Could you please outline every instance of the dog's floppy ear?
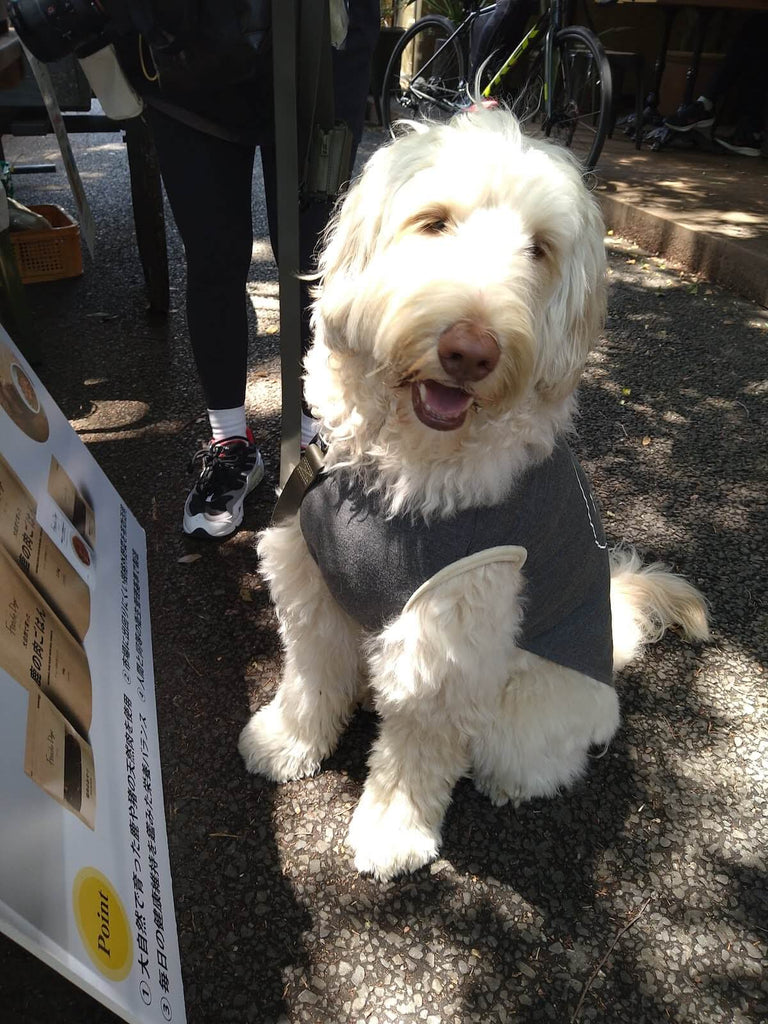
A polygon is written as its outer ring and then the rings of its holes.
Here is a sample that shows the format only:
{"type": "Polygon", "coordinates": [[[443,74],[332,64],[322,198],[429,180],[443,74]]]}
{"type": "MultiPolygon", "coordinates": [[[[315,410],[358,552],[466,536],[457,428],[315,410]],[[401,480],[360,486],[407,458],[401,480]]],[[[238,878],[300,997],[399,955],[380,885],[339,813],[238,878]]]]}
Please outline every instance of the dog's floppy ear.
{"type": "Polygon", "coordinates": [[[366,169],[361,177],[350,189],[341,202],[329,226],[319,264],[321,280],[333,280],[360,274],[369,261],[381,223],[381,210],[370,202],[370,191],[365,188],[369,173],[366,169]]]}
{"type": "Polygon", "coordinates": [[[605,268],[604,225],[596,203],[580,182],[581,194],[578,198],[579,224],[565,251],[559,255],[559,282],[546,308],[535,376],[537,391],[545,398],[560,401],[576,388],[589,352],[599,338],[605,315],[605,268]]]}
{"type": "Polygon", "coordinates": [[[371,156],[357,180],[353,183],[337,209],[326,232],[319,266],[321,279],[353,278],[364,270],[374,250],[384,220],[389,198],[399,185],[411,175],[410,166],[405,157],[410,148],[406,140],[409,136],[425,134],[428,130],[426,125],[413,122],[399,122],[400,130],[397,140],[380,148],[371,156]],[[400,154],[399,169],[392,153],[395,147],[400,154]]]}
{"type": "Polygon", "coordinates": [[[382,226],[388,189],[387,185],[388,167],[391,161],[388,146],[372,155],[359,179],[352,185],[340,204],[328,228],[319,260],[319,284],[315,306],[315,323],[324,328],[325,341],[332,347],[339,332],[343,333],[351,305],[356,295],[360,276],[367,266],[375,249],[382,226]]]}

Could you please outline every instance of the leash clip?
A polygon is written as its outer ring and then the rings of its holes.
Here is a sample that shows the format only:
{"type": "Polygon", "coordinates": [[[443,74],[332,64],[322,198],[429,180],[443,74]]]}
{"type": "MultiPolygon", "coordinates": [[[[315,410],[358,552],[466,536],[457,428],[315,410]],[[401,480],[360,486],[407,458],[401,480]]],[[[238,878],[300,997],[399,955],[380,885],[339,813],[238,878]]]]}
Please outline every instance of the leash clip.
{"type": "Polygon", "coordinates": [[[307,446],[298,463],[288,478],[273,511],[270,526],[280,525],[298,512],[305,495],[322,471],[329,445],[319,432],[307,446]]]}

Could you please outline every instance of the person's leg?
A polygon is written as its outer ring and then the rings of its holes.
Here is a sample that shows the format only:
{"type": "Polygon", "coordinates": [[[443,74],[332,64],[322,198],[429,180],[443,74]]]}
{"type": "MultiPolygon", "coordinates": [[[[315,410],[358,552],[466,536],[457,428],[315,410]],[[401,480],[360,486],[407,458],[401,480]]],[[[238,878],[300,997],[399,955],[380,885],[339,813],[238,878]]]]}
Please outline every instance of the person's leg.
{"type": "Polygon", "coordinates": [[[513,0],[498,0],[491,13],[480,18],[474,23],[470,47],[469,75],[468,80],[471,89],[474,84],[474,80],[481,65],[491,53],[494,47],[494,40],[500,27],[513,0]]]}
{"type": "Polygon", "coordinates": [[[768,14],[756,13],[746,18],[721,64],[712,75],[703,91],[703,96],[714,102],[727,94],[731,89],[742,81],[749,82],[752,88],[761,86],[764,92],[766,81],[766,47],[768,43],[768,14]]]}
{"type": "Polygon", "coordinates": [[[252,255],[251,184],[255,146],[242,146],[223,141],[149,108],[148,113],[168,199],[184,245],[187,263],[187,321],[192,349],[205,397],[213,435],[212,443],[194,457],[201,464],[199,477],[185,504],[183,526],[186,533],[223,537],[233,532],[242,520],[244,499],[263,476],[263,464],[251,432],[247,429],[244,408],[247,365],[248,329],[246,305],[246,283],[252,255]]]}
{"type": "Polygon", "coordinates": [[[248,332],[246,305],[246,283],[252,255],[251,186],[255,147],[237,146],[190,127],[149,107],[147,113],[153,132],[166,193],[184,245],[187,263],[187,319],[192,348],[208,409],[229,409],[243,404],[245,396],[248,332]]]}
{"type": "MultiPolygon", "coordinates": [[[[365,109],[370,85],[370,67],[380,25],[378,0],[351,0],[348,37],[342,50],[333,50],[334,105],[337,120],[346,122],[352,131],[353,143],[348,171],[351,175],[364,126],[365,109]]],[[[316,252],[334,207],[334,201],[312,201],[304,205],[300,212],[300,256],[302,273],[312,273],[316,266],[316,252]]],[[[261,153],[269,231],[274,255],[277,260],[276,165],[273,132],[265,131],[261,146],[261,153]]],[[[310,343],[308,308],[310,303],[309,287],[305,285],[303,291],[302,347],[305,352],[310,343]]]]}
{"type": "Polygon", "coordinates": [[[737,85],[738,119],[733,135],[727,139],[717,137],[717,141],[726,148],[741,155],[756,157],[760,155],[764,138],[768,108],[768,63],[765,58],[768,47],[768,12],[749,15],[738,41],[739,59],[743,71],[737,85]]]}
{"type": "Polygon", "coordinates": [[[480,27],[475,33],[471,44],[469,81],[470,89],[474,87],[475,78],[483,63],[497,50],[499,59],[494,63],[494,70],[501,66],[524,36],[528,19],[538,11],[538,4],[532,0],[499,0],[490,16],[481,18],[478,23],[480,27]]]}
{"type": "MultiPolygon", "coordinates": [[[[762,130],[768,86],[768,65],[765,60],[766,47],[768,43],[768,13],[755,13],[746,18],[728,50],[724,59],[708,80],[700,96],[692,103],[664,121],[666,125],[676,131],[688,131],[692,129],[710,127],[714,122],[715,104],[735,88],[739,88],[743,122],[742,129],[749,134],[757,134],[762,130]]],[[[715,140],[726,145],[723,139],[719,137],[715,140]]]]}
{"type": "MultiPolygon", "coordinates": [[[[334,100],[336,117],[350,125],[353,141],[349,172],[351,173],[364,125],[365,110],[370,84],[370,65],[380,26],[379,0],[351,0],[348,36],[343,50],[333,50],[334,100]]],[[[333,201],[313,201],[304,205],[300,212],[300,256],[302,273],[312,273],[316,268],[316,254],[334,207],[333,201]]],[[[274,255],[277,260],[276,168],[273,132],[265,132],[261,146],[261,154],[270,237],[274,255]]],[[[302,350],[305,354],[311,342],[310,319],[311,305],[310,284],[302,281],[302,350]]],[[[308,424],[304,424],[303,431],[312,430],[308,424]]]]}

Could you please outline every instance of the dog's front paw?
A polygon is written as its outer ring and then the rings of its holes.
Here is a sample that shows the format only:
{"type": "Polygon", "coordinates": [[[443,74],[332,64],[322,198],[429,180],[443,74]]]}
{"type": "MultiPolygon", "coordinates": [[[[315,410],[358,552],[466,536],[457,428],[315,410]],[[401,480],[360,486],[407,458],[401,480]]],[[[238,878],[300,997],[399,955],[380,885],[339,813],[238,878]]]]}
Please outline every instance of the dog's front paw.
{"type": "Polygon", "coordinates": [[[238,749],[245,762],[246,769],[253,774],[261,774],[277,782],[286,782],[313,775],[319,771],[321,760],[327,753],[316,744],[308,743],[292,732],[285,721],[282,710],[273,702],[253,715],[239,736],[238,749]]]}
{"type": "Polygon", "coordinates": [[[355,867],[362,873],[370,873],[380,880],[385,881],[403,872],[413,871],[436,859],[440,841],[439,833],[418,822],[418,814],[412,803],[398,793],[386,803],[379,803],[364,793],[351,821],[348,837],[348,843],[354,854],[355,867]]]}
{"type": "Polygon", "coordinates": [[[516,808],[523,802],[523,794],[522,789],[519,785],[503,784],[492,775],[481,775],[475,774],[473,782],[476,790],[482,795],[488,798],[495,807],[502,807],[511,801],[516,808]]]}

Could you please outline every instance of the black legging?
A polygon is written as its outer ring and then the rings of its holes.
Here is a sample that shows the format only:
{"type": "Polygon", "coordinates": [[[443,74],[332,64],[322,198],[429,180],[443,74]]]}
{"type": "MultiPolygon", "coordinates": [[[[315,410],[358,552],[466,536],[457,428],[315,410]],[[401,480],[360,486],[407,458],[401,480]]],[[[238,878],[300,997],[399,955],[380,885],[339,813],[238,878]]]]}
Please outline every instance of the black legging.
{"type": "MultiPolygon", "coordinates": [[[[184,245],[187,264],[187,319],[191,345],[208,409],[234,408],[245,403],[248,338],[246,286],[252,252],[251,187],[256,144],[260,145],[271,244],[276,254],[276,177],[271,95],[252,99],[262,104],[265,112],[253,143],[232,143],[192,127],[148,105],[147,114],[153,132],[166,193],[184,245]]],[[[351,5],[353,18],[345,50],[333,53],[336,115],[351,126],[356,151],[362,132],[370,75],[370,60],[378,24],[378,0],[361,0],[351,5]]],[[[312,269],[314,251],[329,219],[331,204],[313,202],[300,213],[300,255],[302,272],[312,269]]],[[[305,351],[309,343],[309,286],[302,286],[302,346],[305,351]]]]}
{"type": "Polygon", "coordinates": [[[726,95],[733,87],[738,87],[740,108],[742,116],[752,130],[760,132],[763,128],[768,98],[768,65],[766,61],[768,42],[768,13],[754,13],[746,18],[719,68],[715,71],[703,93],[709,99],[715,101],[726,95]]]}
{"type": "Polygon", "coordinates": [[[538,10],[538,0],[499,0],[491,14],[485,15],[476,22],[470,49],[470,85],[474,87],[474,79],[482,63],[497,49],[505,49],[505,59],[522,39],[528,18],[538,10]]]}

